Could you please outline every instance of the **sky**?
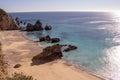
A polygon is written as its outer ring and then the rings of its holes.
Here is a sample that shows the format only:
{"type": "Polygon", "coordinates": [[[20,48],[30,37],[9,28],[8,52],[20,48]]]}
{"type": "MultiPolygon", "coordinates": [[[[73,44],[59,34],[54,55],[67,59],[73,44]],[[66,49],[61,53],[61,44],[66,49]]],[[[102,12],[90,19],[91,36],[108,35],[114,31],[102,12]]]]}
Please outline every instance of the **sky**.
{"type": "Polygon", "coordinates": [[[32,12],[47,11],[116,11],[120,10],[120,0],[0,0],[0,8],[1,8],[7,11],[8,12],[32,12]]]}

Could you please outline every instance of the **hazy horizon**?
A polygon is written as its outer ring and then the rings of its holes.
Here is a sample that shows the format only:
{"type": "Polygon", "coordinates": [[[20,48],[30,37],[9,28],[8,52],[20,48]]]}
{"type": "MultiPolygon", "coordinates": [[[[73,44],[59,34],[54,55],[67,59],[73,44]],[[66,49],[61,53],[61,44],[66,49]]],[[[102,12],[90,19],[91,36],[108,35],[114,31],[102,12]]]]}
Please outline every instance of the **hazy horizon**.
{"type": "Polygon", "coordinates": [[[8,0],[10,1],[3,0],[5,1],[1,1],[0,5],[0,9],[1,8],[8,12],[55,12],[68,11],[66,12],[70,11],[69,12],[73,11],[71,12],[85,11],[89,11],[106,12],[119,11],[120,9],[119,10],[120,4],[119,6],[120,0],[95,0],[89,1],[91,0],[59,0],[61,1],[57,0],[35,0],[37,1],[29,0],[8,0]]]}

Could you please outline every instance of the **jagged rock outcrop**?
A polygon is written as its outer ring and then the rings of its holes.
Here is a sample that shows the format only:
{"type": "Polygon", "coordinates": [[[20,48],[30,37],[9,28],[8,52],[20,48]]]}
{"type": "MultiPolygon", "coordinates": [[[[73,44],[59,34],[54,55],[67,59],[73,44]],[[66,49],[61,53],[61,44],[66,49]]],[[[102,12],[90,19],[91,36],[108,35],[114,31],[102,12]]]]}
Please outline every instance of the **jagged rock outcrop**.
{"type": "Polygon", "coordinates": [[[19,27],[16,22],[9,14],[4,11],[5,10],[0,9],[0,30],[15,30],[19,29],[19,27]]]}
{"type": "Polygon", "coordinates": [[[37,30],[35,31],[39,30],[43,30],[42,23],[40,20],[37,20],[34,26],[34,30],[37,30]]]}
{"type": "Polygon", "coordinates": [[[34,31],[34,26],[30,23],[28,23],[26,27],[26,31],[34,31]]]}
{"type": "Polygon", "coordinates": [[[33,63],[39,60],[39,61],[43,62],[44,61],[50,61],[61,58],[63,55],[61,50],[62,46],[58,44],[51,46],[49,46],[43,49],[43,52],[37,55],[32,58],[33,63]]]}
{"type": "Polygon", "coordinates": [[[32,60],[32,65],[37,65],[41,64],[52,61],[58,59],[62,58],[63,57],[62,48],[65,47],[65,49],[63,51],[67,52],[70,51],[77,49],[77,47],[73,45],[69,45],[65,44],[64,45],[58,44],[56,44],[52,46],[49,46],[43,49],[43,51],[39,54],[33,57],[32,60]]]}
{"type": "Polygon", "coordinates": [[[34,25],[30,23],[28,23],[26,27],[26,31],[38,31],[43,30],[42,24],[40,20],[37,20],[35,24],[36,25],[34,25]]]}
{"type": "Polygon", "coordinates": [[[46,30],[51,30],[52,28],[52,26],[48,24],[46,24],[45,29],[46,30]]]}

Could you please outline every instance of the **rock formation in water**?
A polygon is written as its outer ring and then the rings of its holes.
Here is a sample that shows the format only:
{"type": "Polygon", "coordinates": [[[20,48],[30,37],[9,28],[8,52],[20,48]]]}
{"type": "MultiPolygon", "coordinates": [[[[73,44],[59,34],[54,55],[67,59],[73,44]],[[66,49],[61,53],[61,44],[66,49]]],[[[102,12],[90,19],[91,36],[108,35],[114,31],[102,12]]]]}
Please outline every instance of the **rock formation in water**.
{"type": "Polygon", "coordinates": [[[43,30],[42,24],[40,20],[37,20],[35,24],[35,25],[30,24],[32,23],[28,23],[26,27],[26,31],[38,31],[43,30]]]}
{"type": "Polygon", "coordinates": [[[19,29],[19,27],[16,22],[9,14],[4,11],[5,10],[0,9],[0,30],[15,30],[19,29]]]}
{"type": "Polygon", "coordinates": [[[51,30],[52,28],[52,26],[48,24],[46,24],[45,29],[46,30],[51,30]]]}
{"type": "Polygon", "coordinates": [[[62,51],[67,52],[77,49],[77,47],[73,45],[67,45],[69,46],[62,51]]]}
{"type": "Polygon", "coordinates": [[[39,39],[40,42],[46,41],[45,42],[55,43],[60,42],[60,38],[52,38],[48,35],[46,36],[40,36],[39,39]]]}
{"type": "Polygon", "coordinates": [[[5,68],[5,64],[4,55],[2,53],[2,49],[1,51],[2,45],[0,42],[0,80],[6,80],[6,73],[7,75],[5,68]]]}
{"type": "Polygon", "coordinates": [[[42,23],[40,20],[37,20],[34,26],[34,30],[43,30],[42,23]]]}
{"type": "Polygon", "coordinates": [[[34,26],[30,23],[28,23],[26,27],[26,31],[34,31],[34,26]]]}
{"type": "Polygon", "coordinates": [[[33,57],[32,60],[32,64],[34,64],[35,65],[37,61],[37,64],[41,64],[52,61],[58,59],[62,58],[63,57],[62,48],[63,47],[68,47],[63,50],[64,51],[66,52],[71,51],[77,49],[77,47],[73,45],[69,45],[63,44],[65,45],[58,44],[56,44],[52,46],[49,46],[43,49],[43,51],[39,54],[33,57]]]}

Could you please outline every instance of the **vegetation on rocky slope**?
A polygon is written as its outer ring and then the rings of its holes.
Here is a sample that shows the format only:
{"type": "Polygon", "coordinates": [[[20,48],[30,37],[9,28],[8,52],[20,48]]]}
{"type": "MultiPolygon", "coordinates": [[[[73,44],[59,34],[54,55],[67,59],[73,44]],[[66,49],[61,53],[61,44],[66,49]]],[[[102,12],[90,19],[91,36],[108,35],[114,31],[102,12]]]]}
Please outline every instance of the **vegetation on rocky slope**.
{"type": "Polygon", "coordinates": [[[2,46],[0,42],[0,80],[6,80],[6,75],[5,66],[5,62],[4,57],[1,51],[1,46],[2,46]]]}
{"type": "Polygon", "coordinates": [[[12,77],[7,78],[7,80],[34,80],[32,76],[27,76],[22,73],[14,73],[12,77]]]}

